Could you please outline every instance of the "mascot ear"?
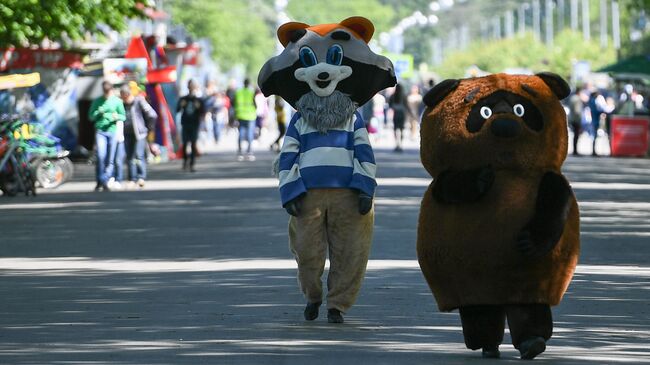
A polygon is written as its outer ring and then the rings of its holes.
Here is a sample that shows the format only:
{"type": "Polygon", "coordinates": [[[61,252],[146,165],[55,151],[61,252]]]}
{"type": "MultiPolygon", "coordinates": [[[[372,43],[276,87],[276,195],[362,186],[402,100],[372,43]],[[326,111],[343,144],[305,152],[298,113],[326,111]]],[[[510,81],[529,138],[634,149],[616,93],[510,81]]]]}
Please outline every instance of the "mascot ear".
{"type": "Polygon", "coordinates": [[[371,40],[373,34],[375,29],[371,21],[363,17],[355,16],[343,20],[340,24],[352,30],[362,39],[367,43],[371,40]]]}
{"type": "Polygon", "coordinates": [[[294,42],[301,38],[306,32],[306,28],[311,27],[307,24],[298,22],[290,22],[284,24],[278,28],[277,32],[277,36],[281,44],[286,47],[289,42],[294,42]]]}
{"type": "Polygon", "coordinates": [[[423,98],[423,102],[429,107],[433,108],[441,101],[450,93],[456,89],[460,83],[460,81],[456,79],[446,79],[435,86],[425,94],[423,98]]]}
{"type": "Polygon", "coordinates": [[[543,80],[546,85],[550,88],[557,97],[561,100],[569,96],[570,92],[570,88],[566,81],[561,77],[555,73],[547,72],[542,72],[535,75],[543,80]]]}

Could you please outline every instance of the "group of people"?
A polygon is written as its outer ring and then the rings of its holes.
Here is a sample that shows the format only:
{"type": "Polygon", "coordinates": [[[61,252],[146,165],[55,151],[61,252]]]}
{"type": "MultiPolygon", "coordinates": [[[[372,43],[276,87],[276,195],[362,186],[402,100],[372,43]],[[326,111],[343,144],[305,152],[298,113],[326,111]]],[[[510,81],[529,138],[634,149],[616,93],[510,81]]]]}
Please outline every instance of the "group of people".
{"type": "MultiPolygon", "coordinates": [[[[237,161],[254,161],[253,141],[259,139],[263,131],[271,109],[268,104],[268,100],[259,89],[253,89],[249,79],[245,79],[241,88],[229,88],[224,92],[218,90],[214,82],[209,82],[202,97],[199,84],[193,80],[188,81],[188,94],[180,98],[175,111],[180,114],[180,124],[182,140],[183,170],[195,171],[194,164],[198,152],[196,146],[200,130],[205,122],[205,128],[210,123],[215,143],[219,143],[223,136],[224,129],[228,127],[237,129],[238,133],[237,154],[237,161]]],[[[276,118],[280,134],[270,147],[273,150],[279,150],[280,142],[286,129],[285,104],[280,98],[276,98],[275,105],[276,118]]]]}
{"type": "Polygon", "coordinates": [[[131,83],[123,85],[119,90],[119,97],[115,95],[114,85],[105,80],[102,84],[102,96],[94,100],[89,111],[89,118],[95,127],[96,153],[96,184],[95,191],[109,191],[115,189],[122,189],[124,162],[127,162],[128,184],[132,187],[144,187],[147,174],[146,160],[147,136],[154,127],[157,119],[157,113],[147,101],[137,84],[131,83]]]}
{"type": "Polygon", "coordinates": [[[596,149],[596,143],[599,136],[605,137],[610,135],[611,118],[613,114],[632,115],[640,113],[647,113],[647,104],[648,100],[631,85],[627,84],[619,95],[618,100],[614,97],[615,93],[600,90],[590,85],[578,86],[574,92],[568,99],[568,121],[573,133],[573,155],[578,155],[578,140],[583,131],[587,131],[592,136],[592,156],[598,156],[596,149]]]}
{"type": "MultiPolygon", "coordinates": [[[[422,91],[423,87],[416,84],[411,85],[408,95],[406,94],[404,85],[399,83],[394,88],[388,89],[378,93],[361,108],[362,115],[367,125],[369,133],[372,135],[377,135],[392,122],[393,134],[395,142],[394,152],[403,152],[404,137],[407,131],[411,139],[416,139],[418,135],[419,125],[419,121],[424,108],[422,91]]],[[[430,81],[429,87],[434,86],[433,81],[430,81]]]]}

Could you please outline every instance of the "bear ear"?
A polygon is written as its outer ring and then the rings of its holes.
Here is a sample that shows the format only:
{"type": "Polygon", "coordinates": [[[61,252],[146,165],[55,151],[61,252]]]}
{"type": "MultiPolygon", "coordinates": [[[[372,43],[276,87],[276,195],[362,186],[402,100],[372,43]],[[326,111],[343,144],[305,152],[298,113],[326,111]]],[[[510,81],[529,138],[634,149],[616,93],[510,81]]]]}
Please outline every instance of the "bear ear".
{"type": "Polygon", "coordinates": [[[460,81],[456,79],[446,79],[435,86],[427,92],[423,98],[423,102],[429,107],[433,108],[441,101],[450,93],[456,89],[460,83],[460,81]]]}
{"type": "Polygon", "coordinates": [[[554,73],[548,72],[536,73],[536,76],[542,79],[546,85],[550,88],[557,97],[561,100],[569,96],[570,92],[570,88],[566,81],[560,76],[554,73]]]}
{"type": "Polygon", "coordinates": [[[290,22],[284,24],[278,28],[277,32],[277,36],[281,44],[286,47],[289,42],[294,42],[301,38],[306,32],[306,28],[311,27],[307,24],[298,22],[290,22]]]}
{"type": "Polygon", "coordinates": [[[343,20],[340,24],[352,30],[362,39],[367,43],[371,40],[373,34],[375,29],[373,23],[369,20],[363,17],[355,16],[343,20]]]}

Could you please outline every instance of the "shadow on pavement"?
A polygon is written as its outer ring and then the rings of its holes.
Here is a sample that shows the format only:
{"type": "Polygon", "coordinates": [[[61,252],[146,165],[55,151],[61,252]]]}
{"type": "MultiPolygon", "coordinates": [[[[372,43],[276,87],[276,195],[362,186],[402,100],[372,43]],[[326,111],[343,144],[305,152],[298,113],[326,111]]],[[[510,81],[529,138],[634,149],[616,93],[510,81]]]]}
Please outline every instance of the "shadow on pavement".
{"type": "MultiPolygon", "coordinates": [[[[415,253],[415,237],[419,205],[427,177],[415,153],[395,154],[379,151],[380,177],[425,179],[425,183],[383,186],[378,189],[376,228],[370,266],[358,302],[346,316],[345,325],[327,325],[323,307],[320,318],[310,324],[302,319],[303,302],[295,277],[295,265],[288,251],[286,233],[287,215],[280,206],[275,187],[192,190],[193,179],[231,176],[243,179],[266,177],[270,153],[247,165],[225,164],[229,156],[207,156],[198,167],[206,170],[189,177],[169,166],[152,166],[152,177],[181,180],[187,187],[179,190],[129,191],[112,193],[64,192],[1,201],[2,240],[0,266],[0,364],[81,364],[100,363],[123,364],[397,364],[466,364],[481,361],[479,353],[465,349],[457,313],[440,313],[418,268],[415,253]]],[[[554,309],[556,329],[547,351],[534,362],[544,364],[650,363],[650,269],[647,239],[650,234],[650,190],[640,185],[650,183],[647,160],[570,159],[565,170],[571,182],[589,182],[597,185],[575,185],[582,212],[582,254],[579,269],[562,303],[554,309]],[[638,183],[611,191],[599,185],[613,182],[638,183]],[[598,162],[598,170],[589,165],[598,162]]],[[[500,363],[512,363],[519,357],[506,337],[500,363]]]]}

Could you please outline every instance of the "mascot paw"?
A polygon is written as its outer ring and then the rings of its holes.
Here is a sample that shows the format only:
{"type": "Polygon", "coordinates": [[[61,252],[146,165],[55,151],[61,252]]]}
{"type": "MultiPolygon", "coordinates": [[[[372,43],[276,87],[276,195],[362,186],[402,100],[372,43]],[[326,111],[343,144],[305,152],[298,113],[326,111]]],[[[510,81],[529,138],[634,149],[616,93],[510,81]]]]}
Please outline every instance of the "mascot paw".
{"type": "Polygon", "coordinates": [[[476,186],[479,196],[481,196],[488,192],[492,185],[494,181],[495,177],[495,172],[491,166],[487,166],[479,169],[476,180],[476,186]]]}
{"type": "Polygon", "coordinates": [[[359,193],[359,208],[358,210],[361,215],[365,215],[371,210],[373,203],[373,197],[363,193],[359,193]]]}
{"type": "Polygon", "coordinates": [[[300,214],[301,204],[302,199],[303,195],[300,196],[288,202],[284,207],[288,214],[292,215],[292,216],[296,217],[300,214]]]}
{"type": "Polygon", "coordinates": [[[517,237],[517,247],[520,252],[525,256],[530,257],[540,257],[544,255],[550,251],[547,244],[546,244],[539,239],[533,236],[530,230],[526,229],[521,231],[517,237]]]}

